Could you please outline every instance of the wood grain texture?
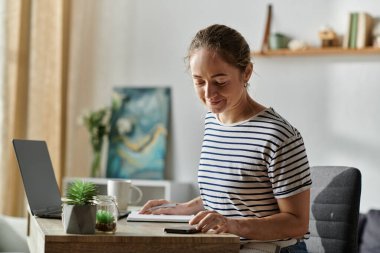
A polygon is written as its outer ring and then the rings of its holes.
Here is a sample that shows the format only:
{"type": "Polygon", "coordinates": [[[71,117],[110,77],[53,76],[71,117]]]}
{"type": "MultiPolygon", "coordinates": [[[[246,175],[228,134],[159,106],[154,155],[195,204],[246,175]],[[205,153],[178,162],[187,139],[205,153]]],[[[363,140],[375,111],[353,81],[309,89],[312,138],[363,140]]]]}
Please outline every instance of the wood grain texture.
{"type": "Polygon", "coordinates": [[[30,229],[28,239],[29,248],[32,253],[37,252],[55,253],[62,252],[107,252],[111,253],[124,252],[128,253],[131,252],[179,252],[183,253],[192,252],[203,252],[207,253],[216,252],[239,252],[240,246],[240,240],[238,236],[227,234],[201,233],[188,235],[174,234],[168,234],[164,232],[164,227],[175,226],[177,224],[169,223],[135,222],[128,222],[124,219],[119,221],[117,225],[117,232],[113,235],[102,234],[86,235],[82,235],[64,234],[61,220],[46,219],[30,217],[30,229]]]}

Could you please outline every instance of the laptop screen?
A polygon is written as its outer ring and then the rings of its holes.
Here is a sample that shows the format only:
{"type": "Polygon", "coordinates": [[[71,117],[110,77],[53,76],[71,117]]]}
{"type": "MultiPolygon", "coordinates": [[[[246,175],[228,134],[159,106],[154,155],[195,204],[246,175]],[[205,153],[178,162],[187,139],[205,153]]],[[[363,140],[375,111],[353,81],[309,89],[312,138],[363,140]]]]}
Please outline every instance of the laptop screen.
{"type": "Polygon", "coordinates": [[[45,141],[23,140],[13,140],[14,147],[25,190],[31,211],[35,215],[54,209],[61,206],[61,196],[55,176],[53,168],[46,143],[45,141]]]}

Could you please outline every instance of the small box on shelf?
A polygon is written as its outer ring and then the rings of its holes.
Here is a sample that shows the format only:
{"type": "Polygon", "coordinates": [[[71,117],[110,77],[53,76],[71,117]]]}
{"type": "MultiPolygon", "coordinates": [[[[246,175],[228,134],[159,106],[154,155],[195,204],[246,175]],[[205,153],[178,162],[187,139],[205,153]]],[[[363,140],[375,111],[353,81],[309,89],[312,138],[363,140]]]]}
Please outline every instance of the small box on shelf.
{"type": "Polygon", "coordinates": [[[338,36],[333,29],[327,26],[321,28],[318,34],[319,38],[321,42],[321,47],[323,48],[338,47],[339,45],[339,38],[338,36]]]}

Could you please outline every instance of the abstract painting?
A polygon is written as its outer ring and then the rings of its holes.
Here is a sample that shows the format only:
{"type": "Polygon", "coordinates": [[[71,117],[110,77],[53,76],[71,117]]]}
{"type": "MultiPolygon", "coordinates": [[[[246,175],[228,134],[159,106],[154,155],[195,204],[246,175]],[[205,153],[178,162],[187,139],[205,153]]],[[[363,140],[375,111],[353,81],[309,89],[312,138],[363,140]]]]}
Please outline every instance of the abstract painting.
{"type": "Polygon", "coordinates": [[[111,178],[146,179],[164,179],[165,162],[167,150],[167,143],[171,95],[170,88],[126,88],[114,88],[113,92],[112,103],[111,125],[109,136],[109,144],[106,177],[111,178]]]}

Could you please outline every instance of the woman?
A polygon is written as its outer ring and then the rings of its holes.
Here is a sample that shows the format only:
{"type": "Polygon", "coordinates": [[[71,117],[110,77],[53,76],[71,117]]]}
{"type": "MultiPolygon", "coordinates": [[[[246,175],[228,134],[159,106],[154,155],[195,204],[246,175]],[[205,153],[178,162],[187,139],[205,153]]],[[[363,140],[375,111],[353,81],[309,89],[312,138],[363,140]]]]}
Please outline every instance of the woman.
{"type": "Polygon", "coordinates": [[[175,207],[150,209],[169,202],[165,200],[151,200],[145,204],[140,213],[168,214],[196,214],[190,222],[203,232],[214,230],[218,233],[226,232],[241,236],[242,251],[251,252],[272,248],[273,252],[281,248],[281,252],[307,252],[305,244],[302,239],[307,236],[309,217],[309,199],[311,182],[308,161],[301,134],[273,109],[260,104],[251,98],[247,90],[249,80],[253,71],[253,65],[250,58],[250,49],[245,39],[235,30],[223,25],[212,25],[198,32],[190,44],[187,57],[197,95],[209,111],[206,115],[204,138],[198,172],[198,179],[201,196],[185,203],[179,203],[175,207]]]}

